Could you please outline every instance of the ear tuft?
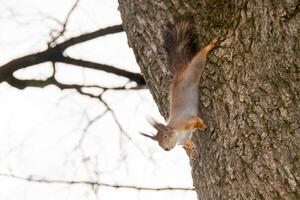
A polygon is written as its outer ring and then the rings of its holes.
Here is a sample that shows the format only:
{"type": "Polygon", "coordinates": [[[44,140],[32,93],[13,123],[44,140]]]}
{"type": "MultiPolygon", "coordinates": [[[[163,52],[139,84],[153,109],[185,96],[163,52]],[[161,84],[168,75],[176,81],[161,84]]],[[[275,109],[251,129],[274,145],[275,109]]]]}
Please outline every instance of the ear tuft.
{"type": "Polygon", "coordinates": [[[163,124],[156,122],[156,123],[152,125],[157,131],[163,131],[165,127],[163,124]]]}
{"type": "Polygon", "coordinates": [[[153,127],[158,131],[161,130],[163,130],[165,126],[161,123],[160,123],[156,120],[150,116],[147,116],[147,120],[151,125],[153,127]]]}
{"type": "Polygon", "coordinates": [[[157,122],[158,124],[157,120],[156,120],[152,117],[151,116],[147,116],[146,118],[149,124],[153,125],[152,126],[156,124],[157,122]]]}
{"type": "Polygon", "coordinates": [[[153,136],[140,132],[140,134],[151,139],[155,141],[157,141],[156,137],[154,136],[153,136]]]}

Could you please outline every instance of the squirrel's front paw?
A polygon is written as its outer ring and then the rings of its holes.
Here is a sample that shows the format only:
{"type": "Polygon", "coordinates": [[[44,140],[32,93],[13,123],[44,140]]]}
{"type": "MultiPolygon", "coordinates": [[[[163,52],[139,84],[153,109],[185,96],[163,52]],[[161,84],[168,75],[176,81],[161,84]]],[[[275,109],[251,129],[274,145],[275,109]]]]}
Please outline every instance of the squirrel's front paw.
{"type": "Polygon", "coordinates": [[[218,38],[216,37],[214,37],[210,43],[214,48],[216,44],[218,42],[218,38]]]}
{"type": "Polygon", "coordinates": [[[196,160],[196,155],[195,151],[194,146],[191,140],[187,140],[185,144],[183,146],[185,149],[187,154],[191,161],[192,160],[196,160]]]}
{"type": "Polygon", "coordinates": [[[196,158],[196,153],[194,148],[190,149],[185,146],[183,148],[185,149],[188,156],[190,160],[196,160],[197,156],[196,158]]]}

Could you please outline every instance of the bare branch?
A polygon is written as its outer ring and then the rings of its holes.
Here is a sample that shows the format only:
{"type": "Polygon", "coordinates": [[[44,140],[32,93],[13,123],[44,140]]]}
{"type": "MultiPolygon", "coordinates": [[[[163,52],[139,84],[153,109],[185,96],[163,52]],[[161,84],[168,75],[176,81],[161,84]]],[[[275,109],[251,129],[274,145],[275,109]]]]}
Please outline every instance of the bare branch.
{"type": "Polygon", "coordinates": [[[78,149],[82,144],[84,140],[88,130],[90,127],[91,126],[97,121],[103,117],[109,110],[107,108],[106,110],[98,115],[92,119],[88,119],[88,123],[85,127],[79,140],[77,145],[76,145],[74,149],[78,149]]]}
{"type": "Polygon", "coordinates": [[[118,68],[103,64],[96,63],[88,61],[77,59],[69,57],[68,57],[59,58],[62,60],[57,60],[60,62],[73,65],[82,66],[86,68],[94,69],[103,71],[117,75],[128,78],[130,80],[134,81],[139,85],[144,85],[145,83],[144,78],[138,73],[131,72],[118,68]]]}
{"type": "MultiPolygon", "coordinates": [[[[68,13],[64,22],[62,25],[62,30],[58,32],[60,33],[57,34],[57,36],[53,37],[51,41],[51,42],[48,43],[49,46],[56,42],[57,40],[58,39],[63,35],[66,30],[66,27],[70,18],[71,15],[76,8],[80,0],[76,0],[76,1],[68,13]]],[[[51,33],[50,34],[51,36],[51,33]]]]}
{"type": "MultiPolygon", "coordinates": [[[[13,76],[7,81],[11,86],[12,86],[19,89],[23,89],[27,87],[37,87],[41,88],[45,87],[49,85],[54,85],[63,90],[64,89],[74,89],[83,92],[84,87],[85,88],[94,88],[101,89],[102,93],[109,90],[133,90],[142,89],[139,87],[135,87],[129,88],[125,86],[115,87],[105,87],[97,85],[88,85],[72,84],[68,84],[62,83],[56,80],[54,76],[52,76],[45,80],[41,80],[29,79],[26,80],[18,79],[13,76]]],[[[93,96],[98,99],[98,94],[97,96],[93,96]]]]}
{"type": "Polygon", "coordinates": [[[123,31],[122,26],[120,25],[116,25],[85,34],[75,37],[69,39],[55,46],[38,53],[32,54],[15,59],[1,66],[0,67],[0,83],[5,81],[9,83],[16,81],[17,80],[13,77],[13,73],[18,70],[46,62],[59,62],[81,66],[98,70],[102,70],[111,73],[128,78],[129,80],[134,81],[139,85],[137,86],[145,85],[142,75],[124,70],[116,68],[112,66],[81,60],[63,56],[63,53],[68,47],[99,37],[109,34],[116,33],[123,31]]]}
{"type": "Polygon", "coordinates": [[[120,131],[135,147],[142,155],[146,157],[150,160],[152,160],[151,156],[148,156],[142,149],[139,145],[135,143],[131,136],[126,132],[117,118],[114,112],[110,106],[108,104],[102,97],[103,94],[99,96],[99,99],[105,107],[106,107],[109,112],[110,110],[111,116],[112,114],[113,119],[118,127],[120,131]]]}
{"type": "Polygon", "coordinates": [[[53,53],[53,49],[47,49],[49,50],[38,53],[32,54],[15,59],[5,64],[0,67],[0,83],[1,83],[10,79],[13,73],[14,72],[20,69],[25,68],[30,66],[39,64],[45,62],[49,61],[52,53],[53,53]]]}
{"type": "Polygon", "coordinates": [[[76,1],[67,15],[67,16],[64,23],[64,30],[68,22],[71,15],[77,6],[80,0],[76,0],[76,1]]]}
{"type": "Polygon", "coordinates": [[[71,38],[57,45],[62,51],[66,49],[71,46],[75,45],[103,36],[111,34],[119,33],[124,31],[122,25],[116,25],[112,26],[89,33],[83,34],[82,35],[71,38]]]}
{"type": "Polygon", "coordinates": [[[83,185],[98,186],[114,188],[119,189],[131,189],[135,190],[152,191],[194,191],[194,188],[176,187],[144,187],[142,186],[128,185],[112,184],[95,181],[75,180],[68,180],[50,179],[38,177],[31,175],[24,177],[26,176],[20,176],[12,174],[10,174],[0,173],[0,176],[5,177],[7,177],[21,180],[31,182],[49,184],[63,184],[76,185],[80,184],[83,185]]]}

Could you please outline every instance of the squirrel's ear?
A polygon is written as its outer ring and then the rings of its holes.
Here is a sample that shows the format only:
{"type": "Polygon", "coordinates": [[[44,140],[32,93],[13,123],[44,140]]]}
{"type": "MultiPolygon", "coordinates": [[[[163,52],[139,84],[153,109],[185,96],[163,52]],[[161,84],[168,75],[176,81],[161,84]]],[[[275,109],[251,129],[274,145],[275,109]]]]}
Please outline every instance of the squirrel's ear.
{"type": "MultiPolygon", "coordinates": [[[[149,115],[147,118],[148,121],[151,125],[153,127],[158,131],[162,131],[165,130],[165,125],[161,123],[160,123],[151,117],[149,115]]],[[[155,135],[154,137],[156,137],[155,135]]]]}
{"type": "Polygon", "coordinates": [[[157,123],[157,122],[151,125],[158,131],[163,131],[165,126],[163,124],[159,123],[157,123]]]}
{"type": "Polygon", "coordinates": [[[147,118],[148,124],[149,122],[152,126],[158,122],[153,118],[150,116],[145,117],[147,118]]]}
{"type": "Polygon", "coordinates": [[[140,134],[146,137],[150,138],[155,141],[157,141],[157,138],[154,136],[153,136],[143,133],[140,132],[140,134]]]}

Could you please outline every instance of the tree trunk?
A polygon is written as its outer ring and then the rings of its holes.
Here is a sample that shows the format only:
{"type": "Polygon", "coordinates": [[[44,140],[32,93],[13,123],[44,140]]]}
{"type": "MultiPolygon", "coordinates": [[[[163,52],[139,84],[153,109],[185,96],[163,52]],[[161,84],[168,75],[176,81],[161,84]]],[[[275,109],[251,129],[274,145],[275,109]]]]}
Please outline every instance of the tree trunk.
{"type": "Polygon", "coordinates": [[[199,86],[200,94],[199,99],[201,104],[199,112],[208,126],[207,130],[199,134],[194,134],[193,141],[196,147],[197,159],[191,162],[194,185],[200,200],[236,199],[300,199],[300,26],[299,1],[295,0],[236,1],[214,0],[187,0],[183,1],[175,0],[157,0],[153,1],[131,0],[119,0],[119,7],[129,42],[135,53],[137,61],[162,115],[166,118],[168,114],[168,92],[172,77],[167,68],[166,54],[162,46],[163,42],[162,35],[167,23],[180,13],[189,12],[194,12],[195,26],[200,40],[199,47],[205,46],[214,36],[218,36],[221,41],[218,46],[210,55],[199,86]]]}

